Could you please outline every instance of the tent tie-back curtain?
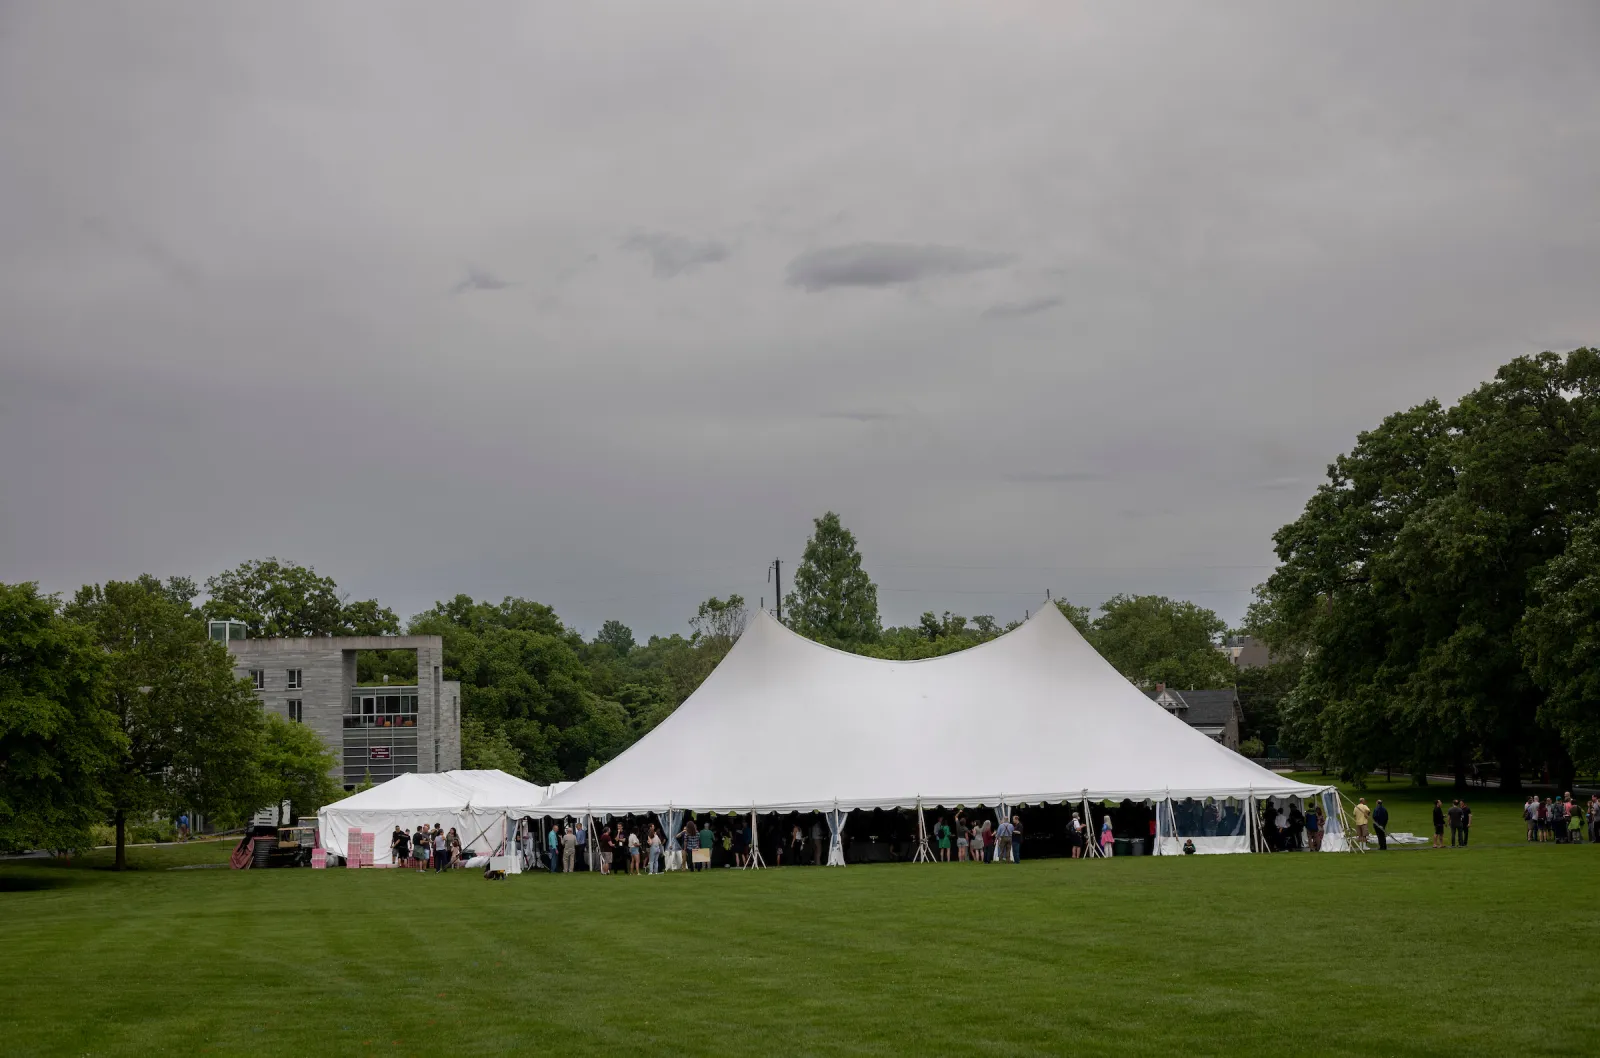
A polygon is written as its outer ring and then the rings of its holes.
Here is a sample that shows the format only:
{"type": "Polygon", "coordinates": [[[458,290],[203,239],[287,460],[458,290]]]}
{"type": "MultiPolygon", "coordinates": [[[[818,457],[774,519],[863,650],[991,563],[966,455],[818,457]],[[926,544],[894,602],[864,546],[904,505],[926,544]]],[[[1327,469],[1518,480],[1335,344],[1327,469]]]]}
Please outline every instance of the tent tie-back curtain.
{"type": "Polygon", "coordinates": [[[1163,855],[1163,847],[1168,840],[1176,840],[1178,835],[1174,815],[1174,807],[1170,796],[1156,802],[1156,818],[1157,826],[1154,847],[1151,851],[1153,855],[1163,855]]]}
{"type": "MultiPolygon", "coordinates": [[[[998,829],[1001,824],[1009,820],[1010,814],[1010,806],[1002,799],[995,809],[996,821],[996,835],[995,856],[999,857],[998,829]]],[[[1015,860],[1014,841],[1011,855],[1013,863],[1015,860]]]]}
{"type": "Polygon", "coordinates": [[[827,862],[827,866],[845,866],[845,862],[842,846],[842,835],[848,811],[835,808],[825,813],[830,833],[830,843],[827,862]]]}
{"type": "Polygon", "coordinates": [[[749,814],[750,837],[749,847],[746,862],[746,869],[764,869],[766,865],[759,849],[758,823],[756,810],[753,806],[749,814]]]}
{"type": "Polygon", "coordinates": [[[665,859],[668,871],[681,864],[681,844],[679,838],[679,832],[683,825],[684,811],[670,808],[656,813],[663,829],[665,859]]]}

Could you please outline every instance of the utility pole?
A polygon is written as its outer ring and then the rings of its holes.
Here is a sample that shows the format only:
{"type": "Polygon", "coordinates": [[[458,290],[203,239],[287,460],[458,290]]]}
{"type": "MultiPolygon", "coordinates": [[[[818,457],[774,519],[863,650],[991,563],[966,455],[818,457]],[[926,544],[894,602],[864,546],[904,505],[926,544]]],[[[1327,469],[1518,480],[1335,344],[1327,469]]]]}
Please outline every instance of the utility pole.
{"type": "Polygon", "coordinates": [[[775,584],[776,614],[777,620],[782,623],[782,615],[781,566],[781,559],[774,559],[768,570],[768,580],[775,584]]]}

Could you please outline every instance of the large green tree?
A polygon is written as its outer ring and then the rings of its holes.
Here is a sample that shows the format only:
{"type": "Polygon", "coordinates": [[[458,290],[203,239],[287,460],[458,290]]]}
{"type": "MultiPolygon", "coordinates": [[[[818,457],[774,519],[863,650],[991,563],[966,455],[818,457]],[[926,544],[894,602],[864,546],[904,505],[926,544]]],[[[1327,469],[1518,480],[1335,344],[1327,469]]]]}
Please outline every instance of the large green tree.
{"type": "Polygon", "coordinates": [[[1515,789],[1527,764],[1569,781],[1573,770],[1571,747],[1544,707],[1547,695],[1516,639],[1533,590],[1595,510],[1600,487],[1600,351],[1580,349],[1568,354],[1517,358],[1450,409],[1431,401],[1391,416],[1336,460],[1302,515],[1275,535],[1281,566],[1261,589],[1259,619],[1275,649],[1282,643],[1303,645],[1306,663],[1299,683],[1283,704],[1283,731],[1299,745],[1355,775],[1387,763],[1408,764],[1414,775],[1444,765],[1463,783],[1470,762],[1496,760],[1506,788],[1515,789]]]}
{"type": "Polygon", "coordinates": [[[1131,681],[1146,688],[1159,683],[1182,689],[1229,687],[1235,683],[1235,669],[1218,648],[1226,626],[1214,612],[1187,601],[1178,601],[1163,596],[1119,594],[1106,601],[1092,624],[1089,639],[1102,656],[1131,681]]]}
{"type": "Polygon", "coordinates": [[[315,731],[301,723],[293,722],[275,714],[265,716],[256,769],[260,785],[254,801],[262,805],[276,805],[290,801],[293,817],[310,816],[324,805],[343,796],[343,790],[332,777],[339,760],[315,731]]]}
{"type": "Polygon", "coordinates": [[[393,635],[399,632],[399,622],[393,611],[370,599],[346,603],[333,579],[317,574],[313,568],[271,558],[247,561],[233,569],[208,578],[205,585],[208,598],[201,610],[207,619],[231,619],[245,622],[251,637],[287,637],[352,635],[393,635]]]}
{"type": "Polygon", "coordinates": [[[110,713],[104,707],[105,659],[84,629],[61,618],[54,598],[40,595],[33,583],[0,586],[0,851],[82,848],[89,844],[89,827],[105,818],[106,799],[100,776],[115,763],[126,742],[110,713]]]}
{"type": "Polygon", "coordinates": [[[1600,769],[1600,517],[1578,526],[1563,553],[1552,560],[1536,583],[1532,604],[1526,612],[1518,637],[1533,679],[1548,692],[1537,719],[1560,735],[1575,764],[1590,770],[1600,769]]]}
{"type": "Polygon", "coordinates": [[[135,581],[82,587],[64,613],[83,625],[103,652],[107,670],[105,703],[121,734],[121,750],[113,766],[103,773],[111,821],[116,828],[116,866],[125,867],[126,822],[142,814],[190,808],[223,822],[237,820],[255,809],[261,786],[259,763],[264,719],[249,682],[234,677],[231,657],[223,646],[208,639],[204,625],[189,606],[174,599],[171,587],[146,574],[135,581]]]}
{"type": "Polygon", "coordinates": [[[804,636],[835,646],[848,648],[875,642],[881,633],[876,586],[864,571],[855,536],[843,526],[838,515],[831,511],[814,520],[814,528],[793,578],[793,589],[785,601],[789,626],[804,636]]]}

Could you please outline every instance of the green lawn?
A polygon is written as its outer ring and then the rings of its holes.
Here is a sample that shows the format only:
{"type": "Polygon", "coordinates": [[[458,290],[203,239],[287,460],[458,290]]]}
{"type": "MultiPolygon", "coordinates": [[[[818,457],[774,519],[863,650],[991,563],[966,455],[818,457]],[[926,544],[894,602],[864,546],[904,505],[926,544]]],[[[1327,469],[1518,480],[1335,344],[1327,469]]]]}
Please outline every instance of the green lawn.
{"type": "MultiPolygon", "coordinates": [[[[1128,1053],[1144,1055],[1575,1055],[1600,1049],[1600,913],[1593,898],[1600,847],[1496,845],[1521,836],[1514,805],[1483,798],[1472,850],[1031,862],[1018,866],[892,865],[635,878],[531,875],[491,884],[468,872],[165,870],[176,863],[224,859],[227,844],[134,851],[132,872],[97,870],[103,853],[70,867],[23,862],[0,866],[0,990],[13,1014],[6,1054],[226,1054],[625,1053],[638,1046],[668,1053],[1128,1053]]],[[[1426,801],[1385,789],[1400,829],[1424,830],[1426,801]]]]}

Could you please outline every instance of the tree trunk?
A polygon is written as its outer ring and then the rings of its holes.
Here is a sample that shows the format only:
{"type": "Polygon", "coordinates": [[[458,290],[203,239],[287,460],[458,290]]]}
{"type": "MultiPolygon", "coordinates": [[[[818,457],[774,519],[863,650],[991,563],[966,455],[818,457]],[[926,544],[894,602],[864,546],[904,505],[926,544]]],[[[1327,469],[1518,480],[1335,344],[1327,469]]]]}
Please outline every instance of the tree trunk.
{"type": "Polygon", "coordinates": [[[115,816],[115,848],[114,869],[121,870],[126,869],[126,852],[125,848],[126,826],[125,812],[118,810],[115,816]]]}
{"type": "Polygon", "coordinates": [[[1465,794],[1467,783],[1467,764],[1465,751],[1458,747],[1454,754],[1454,785],[1457,793],[1465,794]]]}

